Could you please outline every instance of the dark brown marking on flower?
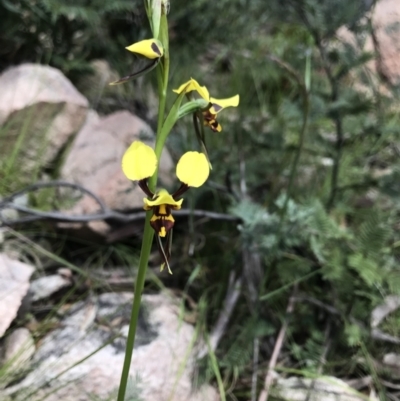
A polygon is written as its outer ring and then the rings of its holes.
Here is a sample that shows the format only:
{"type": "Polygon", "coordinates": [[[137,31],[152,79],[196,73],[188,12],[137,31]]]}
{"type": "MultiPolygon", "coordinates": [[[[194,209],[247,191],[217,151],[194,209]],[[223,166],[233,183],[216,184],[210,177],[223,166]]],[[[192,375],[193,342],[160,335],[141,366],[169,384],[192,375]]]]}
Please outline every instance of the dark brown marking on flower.
{"type": "Polygon", "coordinates": [[[139,181],[138,180],[138,185],[145,194],[151,198],[155,197],[154,196],[154,194],[148,187],[147,182],[147,178],[139,181]]]}
{"type": "Polygon", "coordinates": [[[220,125],[216,119],[216,114],[211,113],[208,109],[207,111],[203,112],[204,124],[204,125],[209,127],[215,132],[220,132],[222,129],[220,125]]]}
{"type": "Polygon", "coordinates": [[[210,127],[212,131],[216,132],[220,132],[222,130],[221,126],[215,118],[205,118],[204,121],[204,125],[210,127]]]}
{"type": "Polygon", "coordinates": [[[182,183],[178,190],[173,193],[172,196],[175,201],[177,201],[179,197],[181,197],[183,193],[185,193],[189,188],[188,184],[182,183]]]}
{"type": "Polygon", "coordinates": [[[216,113],[220,112],[219,111],[223,109],[223,107],[215,103],[212,104],[214,110],[215,110],[216,113]]]}
{"type": "Polygon", "coordinates": [[[210,121],[210,128],[215,132],[219,132],[220,130],[220,125],[217,120],[213,120],[215,121],[210,121]]]}
{"type": "Polygon", "coordinates": [[[151,46],[152,50],[160,57],[162,56],[162,54],[159,48],[156,43],[152,43],[151,46]]]}
{"type": "Polygon", "coordinates": [[[203,118],[207,121],[215,120],[216,116],[216,114],[211,113],[210,110],[205,110],[207,111],[203,111],[203,118]]]}
{"type": "Polygon", "coordinates": [[[157,216],[154,211],[153,217],[151,219],[150,224],[157,234],[161,236],[165,236],[173,227],[175,222],[171,214],[166,216],[165,215],[161,215],[157,216]]]}

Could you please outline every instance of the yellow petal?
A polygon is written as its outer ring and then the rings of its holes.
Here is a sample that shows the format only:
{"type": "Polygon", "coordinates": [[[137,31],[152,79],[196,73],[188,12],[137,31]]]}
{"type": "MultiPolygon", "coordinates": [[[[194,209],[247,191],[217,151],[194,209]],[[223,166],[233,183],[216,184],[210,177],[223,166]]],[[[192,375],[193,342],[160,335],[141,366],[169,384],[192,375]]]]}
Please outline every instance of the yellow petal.
{"type": "Polygon", "coordinates": [[[160,41],[156,39],[147,39],[133,44],[125,48],[130,51],[144,56],[150,59],[154,59],[162,57],[164,52],[163,47],[160,41]]]}
{"type": "Polygon", "coordinates": [[[182,93],[183,91],[188,92],[187,90],[186,90],[189,85],[191,84],[191,80],[188,81],[180,86],[178,89],[175,89],[172,91],[178,94],[182,93]]]}
{"type": "Polygon", "coordinates": [[[179,94],[183,92],[187,93],[193,91],[197,91],[200,96],[208,102],[210,101],[210,98],[209,93],[206,87],[204,86],[200,86],[198,82],[192,78],[190,80],[183,84],[177,89],[173,90],[175,93],[179,94]]]}
{"type": "Polygon", "coordinates": [[[145,209],[150,208],[154,206],[167,205],[172,206],[174,210],[179,210],[183,201],[183,199],[178,200],[180,201],[175,201],[171,195],[169,194],[167,190],[163,189],[162,189],[156,194],[156,198],[154,200],[150,200],[146,198],[143,199],[145,204],[145,209]]]}
{"type": "Polygon", "coordinates": [[[139,141],[134,141],[126,151],[122,159],[122,169],[127,178],[134,181],[143,179],[151,177],[154,173],[156,169],[157,165],[157,159],[154,150],[149,146],[139,141]]]}
{"type": "Polygon", "coordinates": [[[191,187],[199,187],[204,184],[207,179],[209,175],[209,164],[205,155],[205,154],[193,151],[195,152],[186,152],[180,159],[177,166],[176,173],[180,181],[187,185],[191,187]]]}
{"type": "Polygon", "coordinates": [[[223,99],[210,98],[210,102],[212,103],[212,107],[210,109],[211,113],[216,114],[225,108],[230,107],[237,107],[239,104],[239,95],[235,95],[235,96],[229,98],[223,99]]]}

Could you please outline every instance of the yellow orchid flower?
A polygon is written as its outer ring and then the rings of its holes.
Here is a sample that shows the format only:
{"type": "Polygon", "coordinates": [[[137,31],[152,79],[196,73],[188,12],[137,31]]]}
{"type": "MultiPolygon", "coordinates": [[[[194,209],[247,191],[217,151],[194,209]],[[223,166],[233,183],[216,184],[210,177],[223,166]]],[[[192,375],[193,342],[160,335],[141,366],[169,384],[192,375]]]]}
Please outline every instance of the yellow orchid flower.
{"type": "Polygon", "coordinates": [[[239,95],[224,99],[217,99],[210,96],[208,90],[205,86],[201,86],[195,79],[191,78],[190,80],[183,84],[177,89],[174,90],[175,93],[179,94],[183,92],[187,93],[195,91],[205,100],[209,103],[208,109],[203,111],[204,124],[209,127],[215,132],[221,132],[222,128],[216,119],[217,114],[227,107],[237,107],[239,103],[239,95]]]}
{"type": "Polygon", "coordinates": [[[161,58],[164,53],[163,47],[160,41],[156,39],[147,39],[133,44],[125,48],[132,52],[143,56],[150,59],[154,59],[161,58]]]}
{"type": "Polygon", "coordinates": [[[209,175],[209,164],[206,157],[203,153],[195,152],[186,152],[180,159],[177,165],[176,174],[182,184],[172,195],[166,189],[161,189],[154,194],[147,185],[147,179],[151,177],[156,170],[158,162],[154,150],[149,146],[140,141],[136,141],[132,143],[123,156],[122,161],[122,169],[127,178],[134,181],[138,181],[138,185],[148,197],[143,199],[144,203],[144,209],[154,211],[150,223],[157,235],[157,243],[164,262],[161,269],[166,265],[170,274],[171,272],[168,261],[170,256],[171,235],[175,220],[172,215],[171,210],[180,210],[183,200],[179,197],[191,187],[200,187],[207,179],[209,175]],[[160,237],[166,238],[166,246],[162,245],[160,237]]]}
{"type": "Polygon", "coordinates": [[[110,83],[110,85],[115,85],[123,83],[140,76],[150,71],[156,67],[160,61],[164,54],[164,49],[162,43],[158,40],[153,38],[140,41],[131,45],[125,48],[129,51],[145,57],[152,61],[142,69],[110,83]]]}

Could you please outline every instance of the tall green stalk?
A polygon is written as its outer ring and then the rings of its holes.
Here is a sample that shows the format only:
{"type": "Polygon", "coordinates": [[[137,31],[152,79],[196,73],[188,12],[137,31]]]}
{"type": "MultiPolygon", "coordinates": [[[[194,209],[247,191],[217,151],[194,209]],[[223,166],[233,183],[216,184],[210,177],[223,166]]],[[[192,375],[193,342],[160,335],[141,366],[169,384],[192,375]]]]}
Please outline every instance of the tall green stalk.
{"type": "MultiPolygon", "coordinates": [[[[117,401],[125,401],[125,397],[135,340],[141,302],[141,298],[144,286],[148,264],[150,254],[154,236],[154,232],[150,224],[152,212],[148,211],[146,216],[142,244],[140,256],[139,267],[134,290],[134,296],[124,361],[118,393],[117,401]]],[[[169,57],[168,34],[168,26],[166,14],[162,14],[160,24],[160,39],[164,48],[164,56],[162,61],[157,68],[157,76],[159,99],[157,128],[155,148],[156,160],[160,160],[166,139],[170,132],[163,130],[169,74],[169,57]]],[[[154,174],[149,180],[149,187],[154,193],[157,182],[158,174],[158,167],[154,174]]]]}
{"type": "MultiPolygon", "coordinates": [[[[136,282],[125,356],[117,401],[125,401],[126,390],[133,353],[141,300],[152,243],[154,236],[153,228],[157,231],[159,248],[165,263],[169,270],[168,259],[170,254],[171,238],[172,228],[163,226],[157,229],[157,223],[166,224],[162,219],[168,219],[173,222],[172,214],[166,216],[160,209],[180,208],[181,201],[177,201],[175,197],[179,197],[190,187],[199,187],[205,182],[209,174],[209,163],[205,153],[193,152],[186,152],[180,159],[177,166],[177,177],[183,184],[171,195],[164,189],[156,191],[159,164],[164,146],[168,136],[177,120],[182,117],[181,103],[187,93],[196,90],[202,98],[200,102],[196,100],[189,103],[189,107],[183,110],[188,113],[194,113],[208,106],[207,112],[210,120],[209,125],[212,129],[211,122],[218,124],[215,119],[216,115],[210,112],[211,100],[207,90],[202,87],[193,79],[183,85],[176,91],[178,95],[168,113],[166,113],[166,102],[169,78],[169,69],[170,63],[167,13],[169,9],[169,0],[145,0],[145,5],[154,37],[135,43],[126,49],[153,60],[149,65],[157,68],[158,93],[159,97],[157,130],[154,150],[139,141],[135,141],[124,155],[122,162],[122,169],[128,178],[139,182],[139,186],[150,197],[145,200],[145,204],[158,202],[159,206],[152,206],[146,216],[138,273],[136,282]],[[165,245],[161,245],[161,238],[166,236],[165,245]],[[133,165],[128,166],[131,160],[133,165]],[[196,170],[191,169],[196,165],[196,170]]],[[[229,99],[221,100],[221,109],[225,107],[236,107],[240,101],[237,95],[229,99]]],[[[137,76],[139,74],[132,74],[111,84],[118,84],[137,76]]],[[[147,72],[153,69],[148,67],[147,72]]]]}
{"type": "Polygon", "coordinates": [[[138,272],[135,284],[134,296],[127,342],[123,367],[118,394],[117,401],[125,401],[125,397],[133,351],[141,302],[141,297],[144,285],[147,269],[148,261],[154,236],[154,232],[150,225],[151,211],[146,214],[144,231],[141,252],[138,272]]]}

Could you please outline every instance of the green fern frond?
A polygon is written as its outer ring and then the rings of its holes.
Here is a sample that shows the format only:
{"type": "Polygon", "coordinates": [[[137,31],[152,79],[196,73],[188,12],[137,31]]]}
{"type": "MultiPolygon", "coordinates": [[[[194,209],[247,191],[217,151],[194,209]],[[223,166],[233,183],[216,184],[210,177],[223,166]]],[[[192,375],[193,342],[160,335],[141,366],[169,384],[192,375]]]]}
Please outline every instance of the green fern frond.
{"type": "Polygon", "coordinates": [[[391,235],[391,229],[389,225],[382,218],[378,210],[369,213],[364,222],[360,226],[358,230],[357,237],[358,242],[361,248],[365,255],[373,255],[382,251],[391,235]]]}
{"type": "Polygon", "coordinates": [[[364,255],[360,253],[356,253],[349,256],[348,260],[349,266],[355,270],[369,287],[371,287],[378,283],[382,283],[382,273],[378,264],[372,258],[364,257],[364,255]]]}

